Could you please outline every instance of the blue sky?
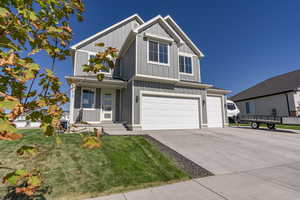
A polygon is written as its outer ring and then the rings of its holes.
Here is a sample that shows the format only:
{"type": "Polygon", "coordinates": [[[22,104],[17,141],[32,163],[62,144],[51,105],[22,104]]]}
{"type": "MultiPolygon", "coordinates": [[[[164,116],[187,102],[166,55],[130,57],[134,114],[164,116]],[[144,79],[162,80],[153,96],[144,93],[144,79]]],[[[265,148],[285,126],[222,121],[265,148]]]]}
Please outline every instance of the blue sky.
{"type": "MultiPolygon", "coordinates": [[[[72,45],[131,15],[137,13],[146,21],[159,14],[163,16],[170,15],[181,27],[205,55],[201,63],[201,73],[203,82],[214,84],[215,86],[231,90],[233,95],[265,79],[276,75],[295,70],[300,68],[300,1],[296,0],[213,0],[175,1],[165,0],[137,1],[133,0],[121,1],[117,0],[111,1],[85,0],[86,10],[84,14],[84,22],[78,22],[73,19],[71,24],[74,32],[74,36],[72,45]]],[[[71,58],[65,61],[57,63],[57,74],[63,79],[64,76],[72,74],[71,58]]],[[[51,63],[46,57],[40,56],[37,59],[43,64],[51,63]]],[[[63,87],[66,91],[68,86],[65,82],[63,87]]]]}

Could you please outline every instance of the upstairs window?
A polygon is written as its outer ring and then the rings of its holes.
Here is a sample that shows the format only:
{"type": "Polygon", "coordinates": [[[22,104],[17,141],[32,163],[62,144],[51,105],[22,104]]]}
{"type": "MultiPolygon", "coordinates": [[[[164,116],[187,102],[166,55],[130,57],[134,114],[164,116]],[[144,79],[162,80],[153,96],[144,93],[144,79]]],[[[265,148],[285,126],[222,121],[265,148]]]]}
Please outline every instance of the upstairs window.
{"type": "Polygon", "coordinates": [[[90,89],[83,89],[82,92],[82,108],[94,108],[95,102],[95,94],[94,90],[90,89]]]}
{"type": "Polygon", "coordinates": [[[180,73],[192,74],[193,73],[192,70],[192,57],[184,56],[179,56],[179,63],[180,73]]]}
{"type": "MultiPolygon", "coordinates": [[[[99,72],[106,74],[111,74],[112,71],[111,68],[110,69],[108,63],[104,62],[105,63],[101,63],[106,67],[107,67],[107,70],[102,70],[99,72]]],[[[96,56],[97,55],[91,54],[89,54],[89,60],[95,58],[96,56]]]]}
{"type": "Polygon", "coordinates": [[[155,63],[168,65],[169,63],[169,45],[165,43],[150,41],[149,42],[149,48],[148,53],[149,51],[149,57],[148,57],[150,62],[154,62],[155,63]]]}

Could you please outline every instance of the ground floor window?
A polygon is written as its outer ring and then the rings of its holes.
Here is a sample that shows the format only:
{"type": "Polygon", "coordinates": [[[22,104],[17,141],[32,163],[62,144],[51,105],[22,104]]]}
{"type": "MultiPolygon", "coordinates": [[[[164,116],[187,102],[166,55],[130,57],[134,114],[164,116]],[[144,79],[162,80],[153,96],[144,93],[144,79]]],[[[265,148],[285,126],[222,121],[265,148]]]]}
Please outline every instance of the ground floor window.
{"type": "Polygon", "coordinates": [[[95,100],[95,94],[94,90],[90,89],[83,89],[82,92],[82,108],[94,108],[95,100]]]}

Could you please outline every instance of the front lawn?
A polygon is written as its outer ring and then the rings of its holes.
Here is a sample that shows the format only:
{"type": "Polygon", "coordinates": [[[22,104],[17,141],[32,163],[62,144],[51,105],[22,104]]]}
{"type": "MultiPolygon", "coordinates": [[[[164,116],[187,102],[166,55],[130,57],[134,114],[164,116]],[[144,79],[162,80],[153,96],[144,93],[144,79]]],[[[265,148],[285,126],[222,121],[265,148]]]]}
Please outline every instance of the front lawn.
{"type": "MultiPolygon", "coordinates": [[[[80,199],[133,189],[156,185],[188,179],[188,176],[183,172],[175,167],[172,163],[141,136],[106,136],[102,137],[103,144],[102,148],[89,150],[81,147],[81,136],[77,134],[62,135],[63,145],[58,148],[54,148],[53,138],[49,137],[47,138],[41,134],[36,134],[41,131],[28,129],[20,131],[25,134],[25,137],[16,141],[0,141],[0,157],[1,163],[14,168],[19,168],[37,166],[43,173],[44,181],[44,185],[49,186],[50,192],[44,196],[48,199],[80,199]],[[34,144],[43,152],[27,163],[25,159],[17,158],[16,151],[20,146],[34,144]]],[[[0,184],[0,199],[6,193],[5,186],[0,184]]],[[[0,172],[0,178],[9,171],[2,169],[0,172]]]]}

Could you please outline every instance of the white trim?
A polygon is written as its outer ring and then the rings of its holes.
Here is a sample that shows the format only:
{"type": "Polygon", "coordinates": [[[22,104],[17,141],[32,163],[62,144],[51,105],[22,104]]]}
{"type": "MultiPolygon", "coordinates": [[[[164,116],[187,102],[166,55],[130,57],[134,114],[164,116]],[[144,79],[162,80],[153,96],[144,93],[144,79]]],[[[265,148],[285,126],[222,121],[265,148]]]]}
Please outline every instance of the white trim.
{"type": "Polygon", "coordinates": [[[81,87],[81,103],[80,108],[84,110],[96,110],[96,88],[85,87],[81,87]],[[83,108],[83,90],[89,90],[94,92],[94,102],[92,108],[83,108]]]}
{"type": "Polygon", "coordinates": [[[190,53],[184,52],[180,52],[179,50],[178,54],[183,56],[192,57],[197,56],[197,55],[190,53]]]}
{"type": "Polygon", "coordinates": [[[75,49],[74,50],[81,45],[93,39],[94,38],[99,36],[125,23],[128,21],[129,21],[134,18],[136,18],[139,22],[140,24],[144,24],[144,22],[138,14],[135,14],[131,16],[111,26],[91,36],[71,46],[71,49],[75,49]]]}
{"type": "Polygon", "coordinates": [[[74,111],[75,95],[76,85],[72,83],[70,87],[71,87],[70,96],[70,104],[69,106],[70,114],[69,118],[70,116],[70,123],[73,124],[74,122],[74,118],[73,120],[74,116],[74,111]]]}
{"type": "Polygon", "coordinates": [[[147,79],[149,80],[156,81],[154,80],[161,82],[179,82],[179,79],[170,78],[157,76],[145,75],[141,74],[137,74],[131,79],[136,80],[143,80],[147,79]]]}
{"type": "Polygon", "coordinates": [[[116,90],[114,89],[101,88],[101,98],[100,96],[101,100],[100,113],[100,122],[114,121],[115,119],[116,103],[116,90]],[[104,116],[105,112],[103,110],[103,101],[104,103],[103,99],[105,91],[106,92],[111,92],[112,96],[112,101],[111,116],[111,120],[104,120],[104,116]]]}
{"type": "Polygon", "coordinates": [[[138,44],[137,46],[138,42],[137,39],[137,35],[135,35],[135,73],[133,74],[137,74],[138,73],[137,69],[138,69],[137,65],[139,65],[137,63],[138,59],[137,54],[138,44]]]}
{"type": "Polygon", "coordinates": [[[142,101],[143,95],[159,96],[172,97],[190,98],[194,99],[192,98],[198,99],[199,113],[199,118],[200,116],[199,123],[199,128],[202,128],[203,126],[203,116],[202,109],[203,111],[202,101],[202,97],[201,95],[187,94],[172,93],[168,92],[156,92],[152,91],[140,90],[139,100],[140,106],[140,123],[142,126],[142,101]]]}
{"type": "Polygon", "coordinates": [[[132,80],[132,120],[131,124],[134,124],[134,109],[135,101],[134,86],[134,80],[132,80]]]}
{"type": "Polygon", "coordinates": [[[160,65],[165,66],[170,66],[170,44],[169,44],[165,42],[158,41],[156,40],[148,39],[147,42],[147,63],[152,64],[160,65]],[[152,42],[158,43],[158,58],[158,62],[152,61],[149,60],[149,44],[150,40],[152,42]],[[163,44],[167,45],[168,49],[167,47],[168,51],[168,63],[161,63],[159,60],[160,45],[159,44],[163,44]]]}
{"type": "Polygon", "coordinates": [[[74,52],[81,52],[95,55],[98,53],[96,51],[92,51],[79,49],[74,52]]]}
{"type": "Polygon", "coordinates": [[[169,20],[176,28],[185,38],[188,42],[192,48],[193,49],[197,52],[199,58],[200,57],[204,57],[204,55],[198,48],[185,33],[173,19],[168,15],[169,16],[167,16],[163,19],[167,21],[169,20]]]}
{"type": "Polygon", "coordinates": [[[173,41],[174,43],[174,39],[168,37],[164,37],[162,36],[156,35],[149,33],[144,33],[144,38],[149,38],[151,41],[151,39],[160,41],[172,44],[173,41]]]}
{"type": "Polygon", "coordinates": [[[205,89],[213,87],[213,85],[207,84],[203,84],[199,82],[200,83],[188,82],[180,81],[176,83],[176,85],[183,86],[193,87],[198,88],[205,88],[205,89]]]}
{"type": "Polygon", "coordinates": [[[155,17],[143,24],[134,30],[133,31],[133,32],[138,33],[146,27],[157,21],[161,21],[161,22],[165,27],[173,36],[176,42],[181,43],[182,43],[182,40],[181,39],[177,34],[169,25],[162,17],[163,16],[159,15],[155,17]]]}
{"type": "Polygon", "coordinates": [[[208,88],[207,91],[209,94],[219,93],[220,94],[224,94],[222,95],[226,94],[224,95],[231,93],[231,91],[229,90],[216,89],[212,88],[208,88]]]}
{"type": "Polygon", "coordinates": [[[198,59],[198,79],[200,83],[202,81],[201,72],[200,60],[198,57],[197,61],[198,59]]]}
{"type": "MultiPolygon", "coordinates": [[[[194,55],[192,54],[183,53],[179,52],[178,59],[179,60],[180,60],[179,58],[180,56],[185,57],[191,58],[191,61],[192,73],[180,72],[180,64],[178,61],[179,70],[179,74],[183,75],[194,76],[194,66],[193,59],[194,55]]],[[[184,62],[184,67],[185,65],[185,60],[184,62]]]]}
{"type": "Polygon", "coordinates": [[[73,75],[75,76],[76,75],[77,63],[77,53],[75,50],[74,54],[74,58],[73,69],[73,75]]]}

